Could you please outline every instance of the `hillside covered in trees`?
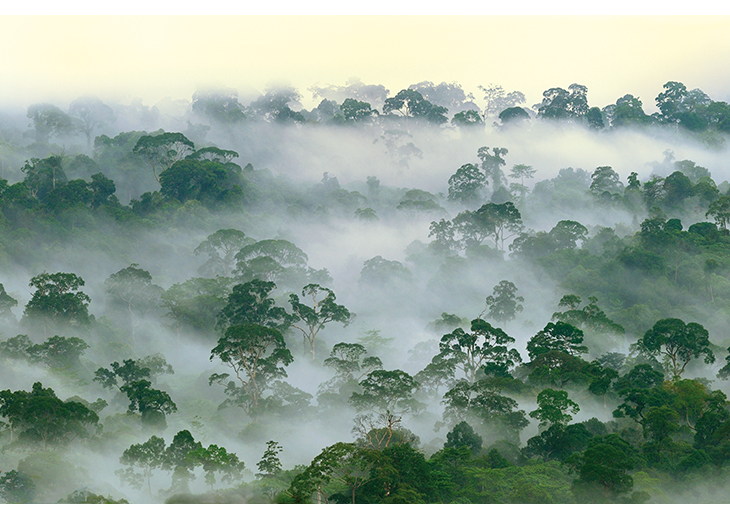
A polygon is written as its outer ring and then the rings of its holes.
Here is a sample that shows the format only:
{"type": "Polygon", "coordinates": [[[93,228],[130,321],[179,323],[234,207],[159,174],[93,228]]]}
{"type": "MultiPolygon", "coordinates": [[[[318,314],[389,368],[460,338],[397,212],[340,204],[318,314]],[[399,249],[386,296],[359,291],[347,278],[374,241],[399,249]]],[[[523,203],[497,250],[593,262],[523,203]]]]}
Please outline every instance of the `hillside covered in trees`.
{"type": "Polygon", "coordinates": [[[298,90],[282,86],[245,101],[234,90],[196,91],[189,102],[119,104],[84,95],[63,108],[45,102],[0,114],[0,503],[727,503],[730,480],[730,175],[730,106],[680,82],[668,81],[654,99],[656,112],[628,93],[606,107],[590,106],[586,86],[547,88],[540,103],[529,105],[523,94],[489,84],[474,95],[455,83],[421,82],[395,92],[353,79],[346,84],[311,87],[317,108],[304,109],[298,90]]]}

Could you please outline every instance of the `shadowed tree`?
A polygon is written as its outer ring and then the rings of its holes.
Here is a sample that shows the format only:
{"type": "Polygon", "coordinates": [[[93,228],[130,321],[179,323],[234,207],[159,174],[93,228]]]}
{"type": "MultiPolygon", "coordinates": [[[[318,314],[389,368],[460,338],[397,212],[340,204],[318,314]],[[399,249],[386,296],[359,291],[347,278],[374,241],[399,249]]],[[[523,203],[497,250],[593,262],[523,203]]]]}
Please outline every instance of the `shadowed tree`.
{"type": "Polygon", "coordinates": [[[172,483],[169,493],[187,493],[190,491],[188,483],[196,477],[193,472],[196,462],[195,458],[189,454],[203,447],[201,443],[194,440],[192,434],[187,430],[182,430],[175,435],[172,441],[163,454],[163,461],[162,466],[163,470],[172,471],[172,483]]]}
{"type": "Polygon", "coordinates": [[[128,409],[129,412],[140,411],[142,422],[155,427],[166,428],[166,422],[165,415],[172,413],[177,411],[177,406],[172,400],[168,393],[152,388],[149,380],[142,379],[129,382],[119,388],[121,392],[125,393],[130,402],[128,409]]]}
{"type": "Polygon", "coordinates": [[[474,456],[478,455],[482,448],[483,438],[475,433],[472,427],[467,422],[463,421],[455,426],[447,435],[447,440],[444,444],[444,448],[452,448],[457,449],[463,446],[467,447],[474,456]]]}
{"type": "Polygon", "coordinates": [[[44,388],[40,382],[34,382],[31,392],[4,390],[0,391],[0,417],[7,419],[7,425],[10,430],[11,445],[16,435],[19,441],[45,449],[52,445],[65,445],[78,438],[85,438],[95,431],[98,420],[97,414],[79,402],[59,400],[52,388],[44,388]]]}
{"type": "Polygon", "coordinates": [[[78,98],[71,103],[69,109],[69,113],[77,119],[77,125],[81,132],[86,136],[88,149],[92,149],[92,137],[95,131],[104,130],[106,126],[114,121],[114,110],[96,97],[91,95],[87,95],[78,98]]]}
{"type": "Polygon", "coordinates": [[[62,137],[72,135],[76,132],[77,128],[72,118],[67,114],[54,105],[45,103],[29,105],[27,112],[27,117],[33,120],[35,142],[47,144],[52,137],[62,137]]]}
{"type": "Polygon", "coordinates": [[[152,277],[149,272],[140,268],[138,264],[134,263],[129,266],[109,276],[104,282],[110,305],[125,309],[128,316],[132,334],[132,340],[136,345],[136,331],[142,317],[158,308],[161,302],[160,298],[164,291],[161,287],[152,284],[152,277]]]}
{"type": "Polygon", "coordinates": [[[416,413],[424,406],[414,399],[413,394],[420,385],[409,374],[401,370],[373,370],[359,384],[362,389],[361,393],[356,392],[352,394],[349,400],[353,407],[360,412],[370,410],[386,411],[396,414],[401,414],[405,412],[416,413]]]}
{"type": "Polygon", "coordinates": [[[41,362],[52,368],[56,368],[60,369],[69,368],[73,369],[81,367],[80,357],[85,350],[89,349],[89,345],[84,341],[77,337],[71,337],[53,336],[41,344],[37,344],[30,346],[27,350],[27,355],[32,362],[41,362]]]}
{"type": "Polygon", "coordinates": [[[6,292],[5,288],[1,282],[0,285],[0,321],[11,322],[15,321],[15,317],[12,313],[12,308],[18,305],[18,301],[11,296],[6,292]]]}
{"type": "Polygon", "coordinates": [[[487,316],[501,323],[505,326],[507,322],[515,319],[516,315],[524,309],[521,304],[525,299],[520,296],[516,296],[517,288],[514,284],[506,280],[502,280],[493,288],[493,295],[487,296],[486,301],[486,307],[488,310],[487,316]]]}
{"type": "Polygon", "coordinates": [[[212,492],[217,480],[215,476],[216,472],[222,473],[222,481],[231,484],[238,482],[242,479],[245,463],[241,462],[236,454],[230,453],[223,447],[212,444],[205,448],[201,447],[187,453],[186,456],[195,466],[201,466],[205,474],[205,480],[212,492]]]}

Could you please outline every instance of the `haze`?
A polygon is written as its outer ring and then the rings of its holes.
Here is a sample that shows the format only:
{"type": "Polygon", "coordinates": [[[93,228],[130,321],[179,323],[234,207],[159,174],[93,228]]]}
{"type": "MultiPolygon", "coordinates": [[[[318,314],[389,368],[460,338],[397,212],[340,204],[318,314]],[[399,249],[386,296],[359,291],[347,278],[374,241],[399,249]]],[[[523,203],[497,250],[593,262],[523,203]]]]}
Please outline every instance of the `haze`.
{"type": "Polygon", "coordinates": [[[192,92],[209,85],[237,88],[242,95],[252,89],[260,92],[268,83],[287,82],[304,92],[314,84],[341,84],[355,76],[367,84],[381,83],[394,92],[418,81],[459,82],[467,92],[475,92],[478,85],[501,84],[507,91],[521,90],[531,105],[540,101],[542,91],[550,85],[577,83],[588,86],[591,103],[603,107],[630,91],[650,108],[663,83],[672,79],[703,90],[714,99],[729,100],[730,69],[720,65],[730,53],[730,18],[725,16],[670,16],[662,17],[580,16],[576,17],[498,16],[318,16],[310,17],[282,16],[194,16],[172,17],[98,16],[42,17],[0,17],[0,43],[7,51],[0,56],[3,78],[0,104],[6,106],[44,101],[64,104],[90,92],[100,97],[127,100],[140,97],[145,104],[155,104],[165,97],[189,100],[192,92]]]}

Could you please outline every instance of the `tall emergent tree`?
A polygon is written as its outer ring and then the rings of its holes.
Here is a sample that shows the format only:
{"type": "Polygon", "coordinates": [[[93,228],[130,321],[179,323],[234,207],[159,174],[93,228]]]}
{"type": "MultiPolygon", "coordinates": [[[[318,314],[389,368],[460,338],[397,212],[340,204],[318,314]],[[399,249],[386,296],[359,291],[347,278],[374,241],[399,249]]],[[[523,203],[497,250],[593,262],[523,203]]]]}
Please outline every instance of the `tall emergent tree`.
{"type": "Polygon", "coordinates": [[[477,202],[482,199],[482,190],[488,184],[485,174],[474,164],[465,164],[458,169],[448,180],[449,187],[448,196],[449,200],[456,201],[466,204],[477,202]]]}
{"type": "Polygon", "coordinates": [[[310,296],[312,302],[311,306],[301,303],[298,294],[291,294],[289,301],[292,307],[292,313],[297,320],[291,325],[302,332],[305,343],[309,343],[310,350],[313,360],[315,356],[315,339],[318,333],[330,322],[339,322],[346,326],[351,322],[353,316],[346,307],[335,302],[336,297],[333,291],[317,284],[309,284],[302,288],[302,297],[310,296]]]}
{"type": "MultiPolygon", "coordinates": [[[[291,353],[287,348],[281,333],[277,330],[256,324],[247,323],[230,326],[211,353],[211,359],[216,357],[233,369],[237,378],[242,384],[243,392],[240,396],[242,406],[250,412],[256,409],[262,398],[262,394],[274,380],[287,377],[284,367],[288,366],[293,360],[291,353]]],[[[217,379],[223,379],[226,375],[219,375],[217,379]]]]}
{"type": "Polygon", "coordinates": [[[92,147],[92,136],[96,130],[101,130],[114,120],[114,110],[95,96],[87,95],[78,98],[71,103],[69,109],[70,114],[76,118],[77,126],[87,139],[87,145],[90,150],[92,147]]]}
{"type": "Polygon", "coordinates": [[[440,351],[432,360],[431,364],[441,367],[445,374],[449,376],[454,376],[456,369],[460,370],[468,382],[473,383],[484,368],[489,367],[490,371],[505,374],[522,359],[516,349],[508,347],[515,341],[501,329],[492,327],[489,323],[478,318],[471,322],[471,333],[467,333],[461,328],[457,328],[451,333],[443,336],[439,345],[440,351]]]}
{"type": "Polygon", "coordinates": [[[160,183],[160,179],[155,171],[158,166],[162,170],[167,169],[175,163],[183,159],[194,151],[195,146],[193,142],[179,132],[164,132],[157,135],[145,135],[139,138],[133,150],[134,154],[139,156],[149,163],[152,168],[155,179],[160,183]]]}
{"type": "Polygon", "coordinates": [[[521,304],[525,298],[516,295],[517,287],[512,283],[506,280],[502,280],[493,288],[493,295],[486,297],[486,306],[488,310],[487,316],[501,323],[506,326],[507,321],[515,319],[517,313],[521,312],[524,308],[521,304]]]}
{"type": "Polygon", "coordinates": [[[109,296],[110,306],[124,309],[125,313],[128,317],[132,333],[132,340],[136,345],[136,331],[142,317],[150,311],[160,307],[160,298],[164,290],[159,286],[152,284],[152,275],[147,271],[140,268],[138,264],[134,263],[129,266],[109,276],[105,282],[106,291],[109,296]]]}
{"type": "Polygon", "coordinates": [[[658,320],[633,347],[637,351],[651,358],[661,357],[665,366],[669,367],[674,378],[678,380],[691,360],[702,357],[706,364],[711,364],[715,362],[715,357],[712,351],[709,339],[709,332],[700,324],[692,322],[686,324],[680,319],[672,318],[658,320]]]}

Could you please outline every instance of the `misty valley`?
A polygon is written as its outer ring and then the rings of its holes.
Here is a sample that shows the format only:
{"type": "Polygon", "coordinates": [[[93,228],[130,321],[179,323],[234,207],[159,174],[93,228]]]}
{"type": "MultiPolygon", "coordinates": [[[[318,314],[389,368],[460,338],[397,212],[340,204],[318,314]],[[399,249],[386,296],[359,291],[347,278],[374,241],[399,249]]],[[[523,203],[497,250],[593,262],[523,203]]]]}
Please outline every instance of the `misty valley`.
{"type": "Polygon", "coordinates": [[[725,503],[730,501],[730,191],[730,106],[680,82],[668,81],[654,99],[656,112],[629,93],[602,108],[590,105],[586,86],[550,87],[537,105],[493,83],[469,94],[457,83],[419,82],[397,92],[353,78],[344,85],[315,85],[308,90],[317,108],[305,109],[301,92],[287,85],[240,96],[236,89],[198,90],[187,100],[164,99],[154,106],[82,96],[63,109],[49,102],[0,110],[0,503],[340,503],[344,504],[459,503],[725,503]]]}

